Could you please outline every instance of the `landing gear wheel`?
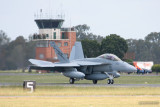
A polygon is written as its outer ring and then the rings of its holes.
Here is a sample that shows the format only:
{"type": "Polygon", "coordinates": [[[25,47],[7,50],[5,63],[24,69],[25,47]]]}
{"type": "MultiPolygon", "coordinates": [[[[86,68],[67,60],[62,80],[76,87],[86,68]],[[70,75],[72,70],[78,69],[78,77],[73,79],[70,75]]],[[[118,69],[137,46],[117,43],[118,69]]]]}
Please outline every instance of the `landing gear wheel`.
{"type": "Polygon", "coordinates": [[[114,80],[111,80],[111,84],[114,84],[114,80]]]}
{"type": "Polygon", "coordinates": [[[97,84],[97,80],[93,80],[93,84],[97,84]]]}
{"type": "Polygon", "coordinates": [[[111,84],[111,80],[109,78],[107,81],[108,84],[111,84]]]}
{"type": "Polygon", "coordinates": [[[114,80],[110,79],[108,79],[107,82],[109,84],[114,84],[114,80]]]}
{"type": "Polygon", "coordinates": [[[69,84],[74,84],[74,80],[75,82],[74,78],[70,78],[69,82],[71,83],[69,84]]]}

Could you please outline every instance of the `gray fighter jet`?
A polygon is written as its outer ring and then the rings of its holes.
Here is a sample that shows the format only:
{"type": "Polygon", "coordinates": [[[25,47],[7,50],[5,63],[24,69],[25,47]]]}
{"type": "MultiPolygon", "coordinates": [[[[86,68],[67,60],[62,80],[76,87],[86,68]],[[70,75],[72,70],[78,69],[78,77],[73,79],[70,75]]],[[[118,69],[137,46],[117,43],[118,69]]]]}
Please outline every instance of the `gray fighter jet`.
{"type": "Polygon", "coordinates": [[[85,79],[94,81],[93,82],[93,84],[97,84],[98,79],[99,80],[103,80],[109,78],[107,82],[109,84],[113,84],[114,82],[114,80],[112,79],[120,77],[120,74],[117,72],[124,72],[129,73],[137,71],[135,70],[137,69],[133,66],[123,61],[115,55],[113,54],[104,54],[99,56],[95,58],[84,58],[81,42],[76,42],[72,49],[69,60],[66,56],[59,48],[55,43],[56,42],[50,42],[50,46],[54,48],[56,54],[59,60],[59,62],[51,63],[53,62],[39,60],[35,59],[29,59],[29,60],[33,65],[28,68],[32,69],[41,70],[46,70],[57,71],[63,73],[63,75],[70,78],[69,80],[70,84],[74,84],[74,82],[80,80],[85,79]]]}

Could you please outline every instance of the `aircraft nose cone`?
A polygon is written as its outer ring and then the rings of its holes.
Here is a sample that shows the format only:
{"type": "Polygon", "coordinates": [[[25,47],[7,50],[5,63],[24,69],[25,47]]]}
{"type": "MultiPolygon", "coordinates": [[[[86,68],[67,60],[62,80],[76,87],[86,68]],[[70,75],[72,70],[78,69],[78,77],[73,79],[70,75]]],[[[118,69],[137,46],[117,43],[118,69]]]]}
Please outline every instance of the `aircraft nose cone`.
{"type": "Polygon", "coordinates": [[[130,69],[131,72],[136,72],[138,70],[133,66],[131,64],[130,69]]]}

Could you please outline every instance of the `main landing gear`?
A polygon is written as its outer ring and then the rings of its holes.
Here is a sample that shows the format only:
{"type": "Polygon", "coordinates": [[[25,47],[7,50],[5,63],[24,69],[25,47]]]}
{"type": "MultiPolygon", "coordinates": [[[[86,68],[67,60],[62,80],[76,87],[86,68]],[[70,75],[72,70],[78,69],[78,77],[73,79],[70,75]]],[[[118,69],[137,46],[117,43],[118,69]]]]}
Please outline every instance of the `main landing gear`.
{"type": "Polygon", "coordinates": [[[97,80],[93,80],[93,84],[97,84],[97,80]]]}
{"type": "Polygon", "coordinates": [[[74,78],[70,78],[69,81],[70,84],[74,84],[75,80],[74,78]]]}

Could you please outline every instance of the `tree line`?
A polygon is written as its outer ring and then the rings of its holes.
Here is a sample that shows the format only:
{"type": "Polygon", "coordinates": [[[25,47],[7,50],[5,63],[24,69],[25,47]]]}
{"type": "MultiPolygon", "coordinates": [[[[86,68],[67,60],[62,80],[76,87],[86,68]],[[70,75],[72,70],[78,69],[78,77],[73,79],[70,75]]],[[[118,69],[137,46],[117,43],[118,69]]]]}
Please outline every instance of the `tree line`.
{"type": "Polygon", "coordinates": [[[9,37],[8,37],[4,31],[0,30],[0,70],[8,70],[21,69],[25,69],[30,63],[28,61],[29,58],[35,58],[35,43],[26,39],[22,36],[17,37],[15,40],[11,41],[9,37]]]}
{"type": "Polygon", "coordinates": [[[144,40],[142,39],[137,39],[139,40],[133,39],[129,39],[127,40],[128,48],[128,52],[134,52],[135,54],[135,60],[138,61],[152,61],[156,64],[159,64],[160,62],[160,32],[152,32],[146,36],[144,40]]]}

